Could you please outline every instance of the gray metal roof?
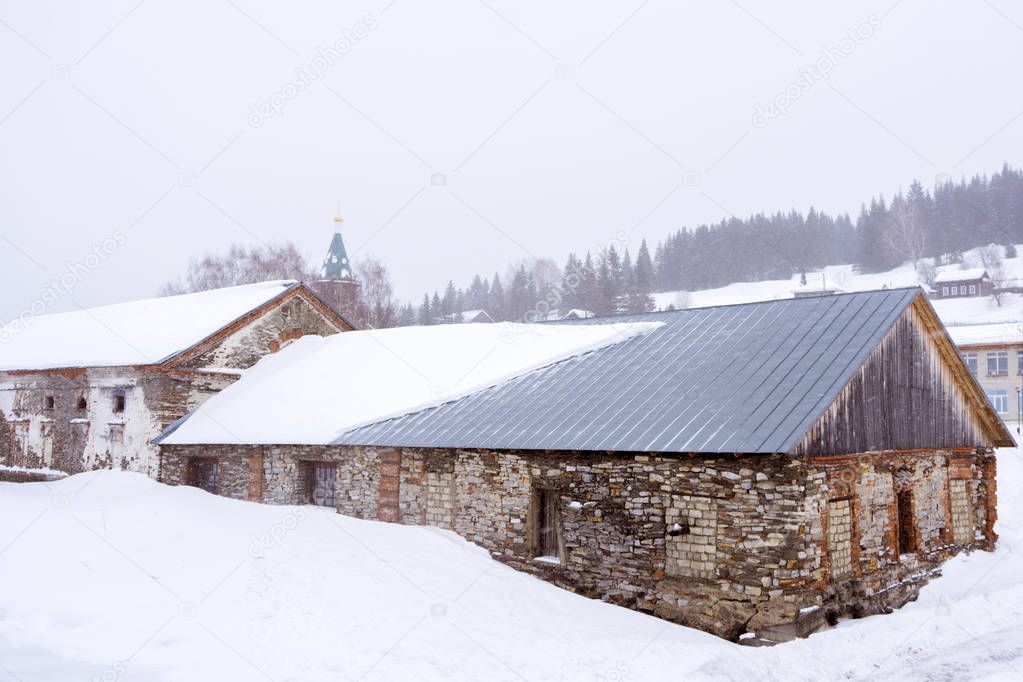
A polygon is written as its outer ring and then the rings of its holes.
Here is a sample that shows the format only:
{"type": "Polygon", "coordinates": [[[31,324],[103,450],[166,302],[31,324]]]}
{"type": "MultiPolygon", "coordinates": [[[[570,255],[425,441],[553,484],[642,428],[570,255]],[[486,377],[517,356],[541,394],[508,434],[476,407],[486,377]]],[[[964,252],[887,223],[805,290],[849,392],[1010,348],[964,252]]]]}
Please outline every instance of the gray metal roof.
{"type": "MultiPolygon", "coordinates": [[[[613,321],[662,321],[666,325],[648,334],[527,374],[506,383],[436,407],[363,427],[342,435],[337,444],[407,447],[653,452],[766,453],[791,451],[841,390],[920,290],[909,288],[615,317],[613,321]]],[[[610,319],[584,319],[574,324],[599,324],[610,319]]]]}

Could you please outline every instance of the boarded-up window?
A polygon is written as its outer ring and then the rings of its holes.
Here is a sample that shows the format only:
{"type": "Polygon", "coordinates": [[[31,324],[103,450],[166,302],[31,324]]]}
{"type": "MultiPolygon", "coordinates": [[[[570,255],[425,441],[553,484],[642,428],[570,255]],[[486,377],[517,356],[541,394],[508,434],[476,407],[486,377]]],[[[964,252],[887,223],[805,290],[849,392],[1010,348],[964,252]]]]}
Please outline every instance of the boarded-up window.
{"type": "Polygon", "coordinates": [[[853,570],[852,550],[853,546],[853,507],[850,499],[828,501],[828,550],[832,577],[836,578],[851,574],[853,570]]]}
{"type": "Polygon", "coordinates": [[[950,481],[950,501],[954,543],[958,545],[966,545],[973,541],[974,533],[974,527],[971,500],[968,480],[954,479],[950,481]]]}
{"type": "Polygon", "coordinates": [[[217,491],[217,482],[219,470],[219,465],[217,459],[205,458],[193,458],[188,461],[187,485],[199,488],[216,495],[217,491]]]}
{"type": "Polygon", "coordinates": [[[536,554],[538,558],[554,561],[560,561],[561,556],[559,539],[560,529],[559,507],[560,497],[556,491],[550,490],[540,490],[537,494],[537,507],[536,511],[537,529],[537,547],[536,554]]]}
{"type": "Polygon", "coordinates": [[[916,552],[916,530],[912,491],[907,489],[899,492],[896,497],[898,528],[898,551],[899,555],[916,552]]]}
{"type": "Polygon", "coordinates": [[[377,520],[391,522],[399,522],[399,507],[401,476],[401,451],[396,449],[380,450],[378,454],[379,470],[378,497],[377,506],[377,520]]]}
{"type": "Polygon", "coordinates": [[[108,439],[111,444],[124,444],[124,424],[111,424],[109,426],[108,439]]]}
{"type": "Polygon", "coordinates": [[[711,579],[716,578],[717,558],[717,508],[716,501],[708,496],[673,496],[672,505],[666,511],[666,574],[678,576],[711,579]]]}
{"type": "Polygon", "coordinates": [[[426,506],[425,511],[426,524],[437,528],[451,529],[454,506],[454,479],[453,470],[449,472],[445,469],[441,471],[427,471],[424,477],[426,506]]]}
{"type": "Polygon", "coordinates": [[[89,438],[90,428],[90,423],[86,420],[72,420],[71,425],[72,442],[71,451],[74,453],[82,453],[85,448],[89,438]]]}
{"type": "Polygon", "coordinates": [[[27,465],[27,458],[29,447],[29,429],[30,425],[28,421],[17,421],[12,423],[10,432],[12,461],[9,463],[18,466],[23,466],[27,465]]]}
{"type": "Polygon", "coordinates": [[[319,462],[308,462],[306,466],[306,480],[307,502],[314,505],[329,507],[333,508],[337,506],[336,501],[336,485],[337,469],[336,464],[319,462]]]}
{"type": "Polygon", "coordinates": [[[53,444],[53,422],[45,421],[40,424],[40,431],[42,451],[42,455],[44,464],[48,465],[52,463],[53,444]]]}

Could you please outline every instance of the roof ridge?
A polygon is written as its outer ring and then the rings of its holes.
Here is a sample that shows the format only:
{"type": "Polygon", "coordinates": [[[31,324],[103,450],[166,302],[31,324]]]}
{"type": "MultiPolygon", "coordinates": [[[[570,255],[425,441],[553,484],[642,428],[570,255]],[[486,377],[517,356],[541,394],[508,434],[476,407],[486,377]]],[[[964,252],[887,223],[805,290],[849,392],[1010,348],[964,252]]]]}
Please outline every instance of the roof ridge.
{"type": "MultiPolygon", "coordinates": [[[[813,301],[818,298],[830,298],[845,297],[869,294],[915,291],[923,291],[922,285],[853,291],[844,291],[827,296],[818,296],[797,298],[791,297],[732,303],[701,306],[671,310],[659,310],[640,313],[625,313],[605,315],[598,315],[578,321],[591,322],[595,320],[612,319],[652,315],[669,315],[697,311],[767,304],[777,304],[787,302],[802,302],[813,301]]],[[[563,322],[575,322],[568,320],[541,321],[540,324],[549,324],[563,322]]],[[[671,293],[669,292],[654,292],[658,293],[671,293]]]]}

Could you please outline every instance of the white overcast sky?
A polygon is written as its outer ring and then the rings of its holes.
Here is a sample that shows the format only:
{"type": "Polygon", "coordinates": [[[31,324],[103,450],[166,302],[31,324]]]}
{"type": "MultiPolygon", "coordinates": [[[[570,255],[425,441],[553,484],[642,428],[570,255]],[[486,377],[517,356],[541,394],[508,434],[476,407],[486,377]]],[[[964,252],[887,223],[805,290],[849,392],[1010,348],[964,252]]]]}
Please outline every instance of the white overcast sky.
{"type": "Polygon", "coordinates": [[[239,242],[291,241],[318,260],[330,241],[335,202],[341,200],[347,246],[356,255],[371,254],[388,264],[399,296],[418,299],[424,290],[498,270],[527,255],[554,257],[609,241],[620,232],[654,241],[683,225],[788,208],[852,212],[871,194],[893,191],[919,176],[929,187],[937,176],[996,171],[1004,162],[1023,165],[1023,8],[1009,0],[940,3],[918,0],[842,3],[747,0],[588,2],[469,0],[280,3],[261,0],[0,1],[0,318],[14,317],[103,240],[119,232],[125,241],[49,309],[59,311],[152,295],[195,256],[239,242]],[[250,126],[252,105],[271,99],[316,53],[362,23],[374,26],[343,58],[259,127],[250,126]],[[765,127],[753,126],[754,109],[784,91],[826,47],[839,48],[848,31],[872,21],[879,27],[765,127]]]}

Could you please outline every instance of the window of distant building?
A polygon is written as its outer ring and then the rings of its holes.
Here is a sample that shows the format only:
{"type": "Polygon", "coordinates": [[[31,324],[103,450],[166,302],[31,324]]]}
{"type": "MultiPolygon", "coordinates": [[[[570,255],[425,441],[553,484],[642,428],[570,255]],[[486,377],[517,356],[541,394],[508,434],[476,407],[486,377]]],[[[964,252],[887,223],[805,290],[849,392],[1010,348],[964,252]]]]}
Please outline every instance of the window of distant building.
{"type": "Polygon", "coordinates": [[[78,399],[77,404],[77,410],[85,410],[87,407],[87,399],[83,396],[78,399]]]}
{"type": "Polygon", "coordinates": [[[1017,372],[1019,375],[1023,375],[1023,351],[1017,351],[1017,372]]]}
{"type": "Polygon", "coordinates": [[[970,285],[969,288],[969,294],[971,295],[975,295],[976,293],[976,285],[970,285]]]}
{"type": "Polygon", "coordinates": [[[113,401],[113,409],[114,413],[123,413],[125,410],[126,399],[124,394],[115,394],[113,401]]]}
{"type": "MultiPolygon", "coordinates": [[[[964,353],[962,357],[970,372],[976,377],[978,370],[978,358],[977,353],[964,353]]],[[[1023,367],[1023,354],[1021,354],[1021,367],[1023,367]]]]}
{"type": "Polygon", "coordinates": [[[951,295],[955,296],[958,295],[958,286],[952,286],[951,289],[951,295]]]}
{"type": "Polygon", "coordinates": [[[108,437],[111,444],[124,444],[124,425],[118,424],[111,424],[109,427],[109,432],[108,437]]]}
{"type": "Polygon", "coordinates": [[[949,294],[949,287],[947,286],[943,286],[942,289],[942,296],[948,296],[949,294]]]}
{"type": "Polygon", "coordinates": [[[55,407],[55,397],[51,395],[46,395],[44,403],[45,409],[49,410],[53,410],[55,407]]]}
{"type": "Polygon", "coordinates": [[[1007,390],[989,390],[987,394],[991,403],[995,410],[1001,414],[1009,414],[1009,398],[1007,390]]]}
{"type": "Polygon", "coordinates": [[[994,351],[987,354],[987,372],[988,376],[1007,376],[1008,372],[1008,351],[994,351]]]}

